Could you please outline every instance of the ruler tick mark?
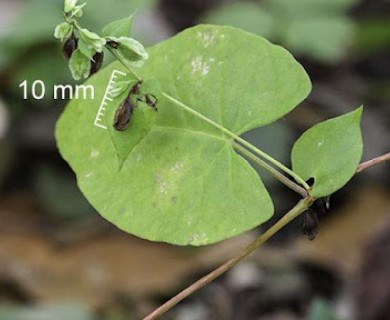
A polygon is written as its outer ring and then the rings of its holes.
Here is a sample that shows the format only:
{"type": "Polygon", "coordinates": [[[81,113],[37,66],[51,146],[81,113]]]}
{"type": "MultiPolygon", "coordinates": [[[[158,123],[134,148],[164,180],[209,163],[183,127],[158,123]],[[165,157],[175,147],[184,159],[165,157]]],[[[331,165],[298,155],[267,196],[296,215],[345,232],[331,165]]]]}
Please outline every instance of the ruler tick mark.
{"type": "Polygon", "coordinates": [[[108,129],[107,128],[104,124],[104,112],[105,112],[109,102],[113,101],[113,99],[109,96],[111,96],[111,92],[115,87],[115,80],[117,79],[117,75],[122,75],[122,76],[126,75],[126,74],[118,70],[113,70],[112,74],[109,81],[104,95],[95,119],[94,125],[97,127],[104,129],[108,129]]]}

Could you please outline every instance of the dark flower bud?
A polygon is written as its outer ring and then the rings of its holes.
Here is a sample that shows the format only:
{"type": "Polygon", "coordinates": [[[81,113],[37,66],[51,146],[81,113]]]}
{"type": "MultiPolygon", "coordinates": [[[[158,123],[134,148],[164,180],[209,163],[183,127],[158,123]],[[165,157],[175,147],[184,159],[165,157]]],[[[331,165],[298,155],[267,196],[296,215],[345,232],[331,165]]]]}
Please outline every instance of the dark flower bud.
{"type": "Polygon", "coordinates": [[[156,110],[157,112],[157,102],[158,102],[156,97],[154,95],[150,94],[146,94],[145,97],[145,103],[150,107],[156,110]]]}
{"type": "Polygon", "coordinates": [[[111,41],[107,41],[106,44],[112,48],[117,49],[119,45],[119,43],[113,40],[109,40],[111,41]]]}
{"type": "Polygon", "coordinates": [[[115,113],[114,122],[113,127],[118,131],[125,131],[131,119],[132,114],[135,108],[130,98],[131,97],[127,97],[121,104],[118,108],[115,113]]]}
{"type": "Polygon", "coordinates": [[[91,67],[90,76],[94,74],[99,71],[103,64],[104,58],[104,52],[100,52],[102,53],[97,52],[93,57],[93,61],[91,63],[91,67]]]}
{"type": "Polygon", "coordinates": [[[71,58],[71,57],[73,53],[77,48],[78,44],[78,40],[73,33],[72,34],[65,42],[63,48],[63,54],[67,61],[68,60],[71,58]]]}
{"type": "Polygon", "coordinates": [[[309,240],[314,240],[316,237],[319,231],[319,222],[318,217],[316,212],[312,210],[308,210],[310,211],[305,212],[303,216],[302,227],[302,233],[307,236],[309,240]]]}
{"type": "Polygon", "coordinates": [[[140,80],[138,81],[137,81],[135,85],[131,88],[130,93],[130,94],[135,95],[141,94],[140,93],[141,86],[143,82],[144,81],[140,80]]]}

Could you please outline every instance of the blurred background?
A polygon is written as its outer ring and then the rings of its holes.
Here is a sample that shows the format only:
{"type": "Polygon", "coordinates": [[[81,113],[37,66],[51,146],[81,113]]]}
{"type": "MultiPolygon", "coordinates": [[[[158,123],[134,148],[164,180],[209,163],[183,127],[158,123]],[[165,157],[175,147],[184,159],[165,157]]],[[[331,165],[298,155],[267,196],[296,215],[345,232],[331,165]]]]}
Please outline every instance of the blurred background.
{"type": "MultiPolygon", "coordinates": [[[[55,123],[66,103],[47,96],[44,100],[23,100],[19,84],[25,80],[43,80],[48,88],[56,84],[73,83],[53,34],[54,26],[62,21],[63,0],[0,0],[0,320],[110,320],[139,319],[174,294],[239,251],[267,226],[236,238],[205,248],[185,248],[147,242],[123,233],[101,218],[79,192],[72,172],[57,151],[53,134],[55,123]]],[[[364,103],[363,130],[365,143],[364,160],[390,151],[390,0],[255,0],[249,1],[221,0],[90,0],[82,21],[90,29],[98,31],[109,21],[125,17],[138,7],[133,37],[151,46],[198,22],[236,26],[263,36],[289,49],[304,66],[313,80],[314,89],[308,100],[284,119],[270,126],[246,134],[245,138],[285,163],[289,163],[289,153],[294,142],[304,130],[322,120],[342,114],[364,103]]],[[[390,320],[390,165],[386,164],[361,173],[345,188],[332,197],[330,211],[320,214],[320,233],[315,241],[311,242],[301,235],[301,221],[295,221],[238,267],[182,303],[163,318],[175,320],[354,320],[390,320]]],[[[274,220],[295,204],[297,196],[261,173],[271,191],[277,210],[274,220]]]]}

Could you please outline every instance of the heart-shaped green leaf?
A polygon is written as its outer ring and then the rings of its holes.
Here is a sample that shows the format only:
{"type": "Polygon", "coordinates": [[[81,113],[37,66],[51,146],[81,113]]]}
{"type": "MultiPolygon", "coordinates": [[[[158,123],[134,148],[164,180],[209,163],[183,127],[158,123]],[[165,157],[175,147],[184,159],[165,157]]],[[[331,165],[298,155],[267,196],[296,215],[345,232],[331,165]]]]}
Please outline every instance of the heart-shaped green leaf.
{"type": "MultiPolygon", "coordinates": [[[[83,101],[72,101],[67,107],[57,125],[56,135],[60,151],[76,173],[80,188],[91,203],[102,215],[125,231],[150,240],[161,241],[182,245],[205,245],[236,235],[260,225],[273,214],[273,204],[259,177],[246,161],[235,153],[230,140],[221,132],[173,103],[163,95],[159,100],[156,123],[152,128],[136,139],[122,145],[119,152],[108,131],[94,126],[94,120],[113,69],[124,71],[119,64],[113,64],[89,80],[96,90],[95,100],[83,101]],[[118,154],[126,154],[122,167],[118,167],[118,154]]],[[[149,50],[150,58],[142,69],[137,70],[144,80],[157,79],[162,91],[237,134],[273,122],[291,110],[307,96],[311,88],[310,81],[304,70],[287,51],[259,37],[233,28],[210,26],[199,26],[185,31],[177,36],[154,47],[149,50]]],[[[124,136],[130,134],[132,125],[143,128],[148,119],[140,120],[129,124],[129,133],[123,132],[124,136]]],[[[108,105],[104,121],[112,121],[113,112],[108,105]]]]}
{"type": "Polygon", "coordinates": [[[305,180],[314,178],[315,180],[312,190],[312,196],[316,198],[324,197],[330,195],[344,186],[354,175],[361,159],[363,148],[362,136],[360,126],[360,121],[363,108],[358,108],[357,110],[336,118],[321,123],[311,128],[303,134],[295,144],[292,153],[292,160],[293,170],[305,180]]]}

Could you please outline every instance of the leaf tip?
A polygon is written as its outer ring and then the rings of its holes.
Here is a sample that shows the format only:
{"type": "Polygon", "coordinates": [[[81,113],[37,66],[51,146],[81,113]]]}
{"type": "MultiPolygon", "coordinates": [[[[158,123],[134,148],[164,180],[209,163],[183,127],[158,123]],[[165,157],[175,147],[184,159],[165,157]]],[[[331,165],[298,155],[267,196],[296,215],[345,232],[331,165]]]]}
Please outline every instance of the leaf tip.
{"type": "Polygon", "coordinates": [[[359,120],[361,119],[364,109],[364,106],[362,105],[353,111],[351,112],[354,113],[359,120]]]}

